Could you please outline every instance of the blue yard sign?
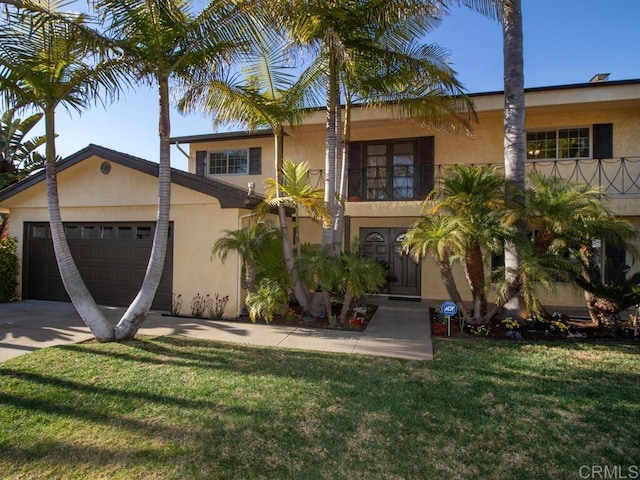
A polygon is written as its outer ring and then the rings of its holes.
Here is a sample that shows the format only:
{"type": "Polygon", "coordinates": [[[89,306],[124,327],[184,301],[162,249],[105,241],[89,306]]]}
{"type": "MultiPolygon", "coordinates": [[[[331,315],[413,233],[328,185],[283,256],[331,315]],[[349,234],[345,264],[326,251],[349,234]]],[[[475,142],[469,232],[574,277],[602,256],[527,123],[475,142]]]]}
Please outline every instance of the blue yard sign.
{"type": "Polygon", "coordinates": [[[447,317],[447,335],[451,337],[451,317],[457,314],[458,308],[454,301],[446,301],[442,303],[441,308],[442,313],[447,317]]]}
{"type": "Polygon", "coordinates": [[[456,304],[452,301],[445,301],[441,306],[441,310],[443,314],[444,315],[450,317],[456,315],[458,311],[458,308],[456,304]]]}

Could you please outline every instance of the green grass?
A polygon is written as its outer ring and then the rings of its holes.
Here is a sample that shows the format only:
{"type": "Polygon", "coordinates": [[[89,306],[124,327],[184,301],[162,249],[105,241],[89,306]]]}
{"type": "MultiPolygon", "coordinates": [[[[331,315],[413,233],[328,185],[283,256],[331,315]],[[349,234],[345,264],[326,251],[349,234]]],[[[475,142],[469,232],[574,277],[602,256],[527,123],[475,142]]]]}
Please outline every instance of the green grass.
{"type": "Polygon", "coordinates": [[[640,464],[640,345],[611,343],[587,344],[495,342],[481,339],[435,340],[435,362],[416,362],[384,358],[258,348],[172,337],[117,344],[86,344],[46,349],[0,364],[0,479],[374,479],[539,479],[580,478],[580,466],[631,466],[640,464]]]}

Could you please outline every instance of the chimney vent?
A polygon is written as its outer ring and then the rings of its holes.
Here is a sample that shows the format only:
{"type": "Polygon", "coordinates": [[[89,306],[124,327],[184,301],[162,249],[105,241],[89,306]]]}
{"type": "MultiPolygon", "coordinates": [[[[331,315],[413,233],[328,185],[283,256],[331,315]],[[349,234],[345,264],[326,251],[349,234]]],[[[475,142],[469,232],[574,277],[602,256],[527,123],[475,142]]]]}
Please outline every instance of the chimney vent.
{"type": "Polygon", "coordinates": [[[611,73],[598,73],[600,74],[596,74],[590,79],[589,83],[599,83],[608,81],[610,74],[611,73]]]}

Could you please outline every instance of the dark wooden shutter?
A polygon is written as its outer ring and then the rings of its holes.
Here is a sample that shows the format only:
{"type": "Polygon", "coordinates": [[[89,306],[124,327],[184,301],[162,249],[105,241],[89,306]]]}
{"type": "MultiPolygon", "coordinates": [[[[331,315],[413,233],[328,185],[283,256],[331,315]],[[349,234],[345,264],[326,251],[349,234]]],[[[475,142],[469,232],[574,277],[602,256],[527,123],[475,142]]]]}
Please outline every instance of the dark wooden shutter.
{"type": "Polygon", "coordinates": [[[349,157],[348,162],[348,197],[359,197],[364,199],[364,175],[363,142],[351,141],[348,146],[348,153],[349,157]]]}
{"type": "Polygon", "coordinates": [[[261,147],[249,148],[249,175],[257,175],[261,174],[261,147]]]}
{"type": "Polygon", "coordinates": [[[202,176],[206,176],[207,153],[206,151],[196,151],[196,175],[202,176]]]}
{"type": "Polygon", "coordinates": [[[593,124],[593,153],[592,157],[596,159],[608,159],[613,158],[613,124],[609,123],[610,124],[593,124]]]}
{"type": "Polygon", "coordinates": [[[434,169],[435,143],[433,135],[428,137],[419,137],[417,143],[417,154],[414,173],[414,199],[418,200],[422,200],[430,193],[434,186],[434,169]]]}

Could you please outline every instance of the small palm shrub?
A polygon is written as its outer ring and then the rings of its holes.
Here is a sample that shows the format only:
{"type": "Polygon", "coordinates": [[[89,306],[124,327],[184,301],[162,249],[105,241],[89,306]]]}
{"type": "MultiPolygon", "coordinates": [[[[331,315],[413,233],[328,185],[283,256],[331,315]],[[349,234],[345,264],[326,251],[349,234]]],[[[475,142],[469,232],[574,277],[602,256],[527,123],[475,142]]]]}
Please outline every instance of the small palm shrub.
{"type": "Polygon", "coordinates": [[[18,273],[17,242],[15,238],[9,237],[0,241],[0,303],[8,302],[16,298],[17,280],[18,273]]]}
{"type": "Polygon", "coordinates": [[[266,323],[271,323],[275,315],[284,311],[288,304],[288,296],[286,292],[279,283],[270,279],[262,279],[258,285],[255,291],[248,294],[246,298],[246,303],[251,321],[254,323],[259,319],[264,319],[266,323]]]}

